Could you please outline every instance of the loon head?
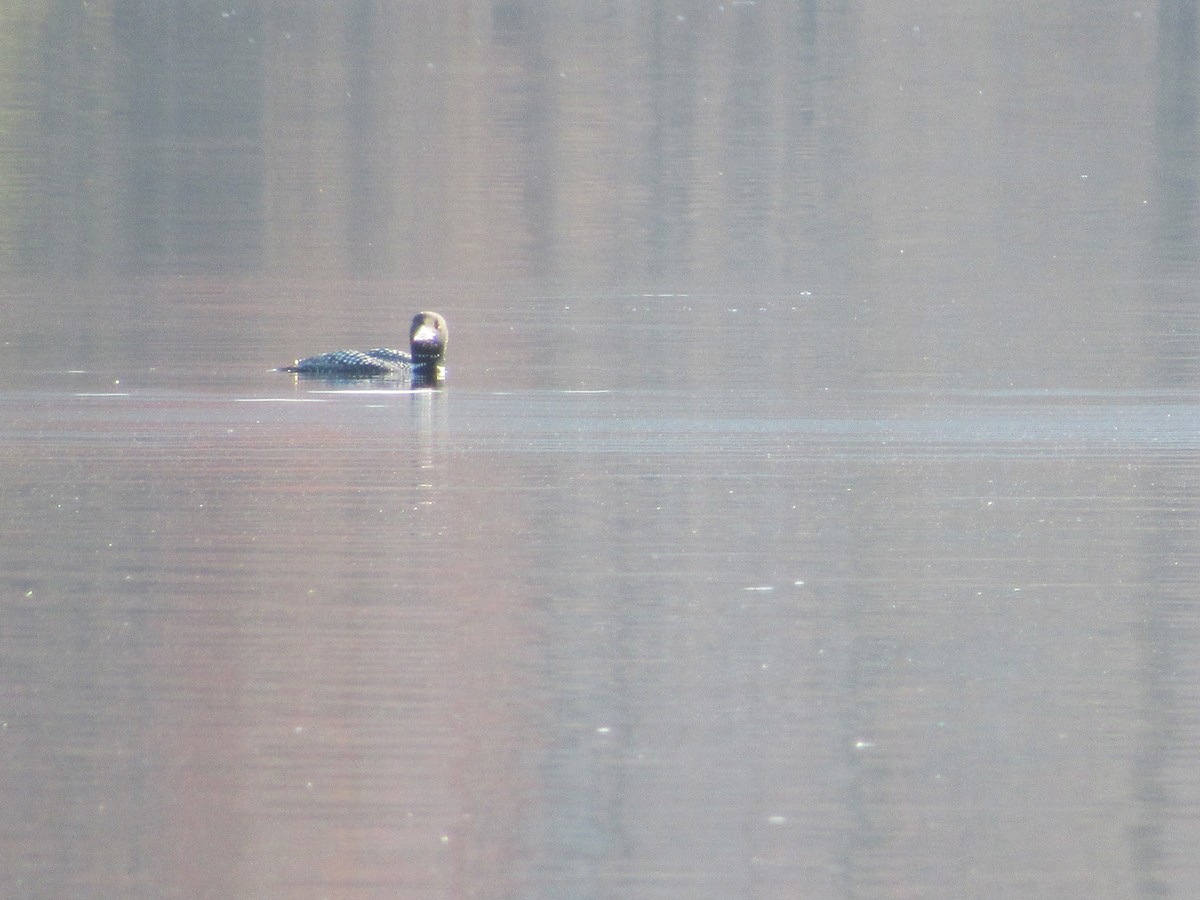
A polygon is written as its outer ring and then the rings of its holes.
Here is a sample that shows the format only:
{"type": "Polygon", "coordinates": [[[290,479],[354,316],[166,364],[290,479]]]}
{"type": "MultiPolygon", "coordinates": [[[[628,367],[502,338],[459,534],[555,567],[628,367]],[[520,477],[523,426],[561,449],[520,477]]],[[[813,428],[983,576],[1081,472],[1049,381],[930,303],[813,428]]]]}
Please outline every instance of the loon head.
{"type": "Polygon", "coordinates": [[[419,313],[414,317],[410,331],[410,337],[414,382],[433,383],[441,382],[444,378],[444,359],[448,337],[447,326],[444,317],[434,312],[425,311],[419,313]]]}

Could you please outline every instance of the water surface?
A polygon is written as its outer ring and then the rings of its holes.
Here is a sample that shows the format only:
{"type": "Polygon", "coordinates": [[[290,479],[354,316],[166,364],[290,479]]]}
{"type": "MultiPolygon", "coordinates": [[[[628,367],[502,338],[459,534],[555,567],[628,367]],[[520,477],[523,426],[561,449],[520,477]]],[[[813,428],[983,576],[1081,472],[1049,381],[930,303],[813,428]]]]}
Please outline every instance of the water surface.
{"type": "Polygon", "coordinates": [[[1195,10],[1178,3],[1140,12],[1069,3],[1055,12],[747,3],[675,11],[553,10],[522,3],[336,12],[303,2],[288,9],[28,9],[0,16],[0,260],[0,840],[4,897],[1188,897],[1197,890],[1198,466],[1195,10]],[[418,308],[444,312],[451,329],[448,385],[439,391],[301,381],[272,368],[334,347],[396,344],[418,308]]]}

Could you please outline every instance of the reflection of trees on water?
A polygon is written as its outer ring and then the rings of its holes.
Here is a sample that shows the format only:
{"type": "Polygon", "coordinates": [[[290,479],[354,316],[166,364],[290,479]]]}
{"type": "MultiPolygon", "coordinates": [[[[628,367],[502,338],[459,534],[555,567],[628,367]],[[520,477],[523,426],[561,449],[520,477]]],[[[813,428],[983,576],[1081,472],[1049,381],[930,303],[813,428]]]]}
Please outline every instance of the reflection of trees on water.
{"type": "Polygon", "coordinates": [[[756,12],[749,6],[677,15],[657,9],[612,14],[504,3],[494,9],[300,5],[276,8],[122,3],[28,13],[5,32],[8,65],[0,67],[0,109],[7,126],[0,140],[0,165],[9,171],[3,246],[12,259],[29,267],[89,271],[305,268],[350,275],[633,273],[650,275],[727,265],[745,275],[796,265],[783,248],[799,208],[811,207],[812,167],[794,148],[811,146],[814,65],[824,27],[815,17],[756,12]]]}

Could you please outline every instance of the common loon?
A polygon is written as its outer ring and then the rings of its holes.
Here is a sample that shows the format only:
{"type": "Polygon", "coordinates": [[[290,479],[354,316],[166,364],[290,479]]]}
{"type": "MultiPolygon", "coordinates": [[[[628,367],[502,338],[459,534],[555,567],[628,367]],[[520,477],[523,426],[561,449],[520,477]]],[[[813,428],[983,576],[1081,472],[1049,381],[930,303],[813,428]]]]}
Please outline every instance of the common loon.
{"type": "Polygon", "coordinates": [[[329,378],[361,378],[409,372],[413,386],[422,386],[441,383],[445,376],[444,359],[448,335],[446,323],[443,317],[437,313],[424,311],[414,317],[410,331],[411,352],[380,348],[363,351],[351,350],[340,350],[296,360],[294,364],[279,370],[302,375],[329,378]]]}

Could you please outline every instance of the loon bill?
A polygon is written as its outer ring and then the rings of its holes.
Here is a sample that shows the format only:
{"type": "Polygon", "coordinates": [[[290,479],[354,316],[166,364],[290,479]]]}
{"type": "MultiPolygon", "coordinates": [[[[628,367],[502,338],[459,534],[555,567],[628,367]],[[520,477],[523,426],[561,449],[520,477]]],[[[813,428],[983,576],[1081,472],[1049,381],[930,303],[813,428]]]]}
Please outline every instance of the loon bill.
{"type": "Polygon", "coordinates": [[[444,317],[434,312],[423,311],[414,316],[410,330],[410,351],[379,348],[368,350],[339,350],[296,360],[293,365],[282,367],[280,371],[309,376],[341,378],[361,378],[409,372],[414,385],[439,383],[444,380],[444,361],[448,336],[447,326],[444,317]]]}

